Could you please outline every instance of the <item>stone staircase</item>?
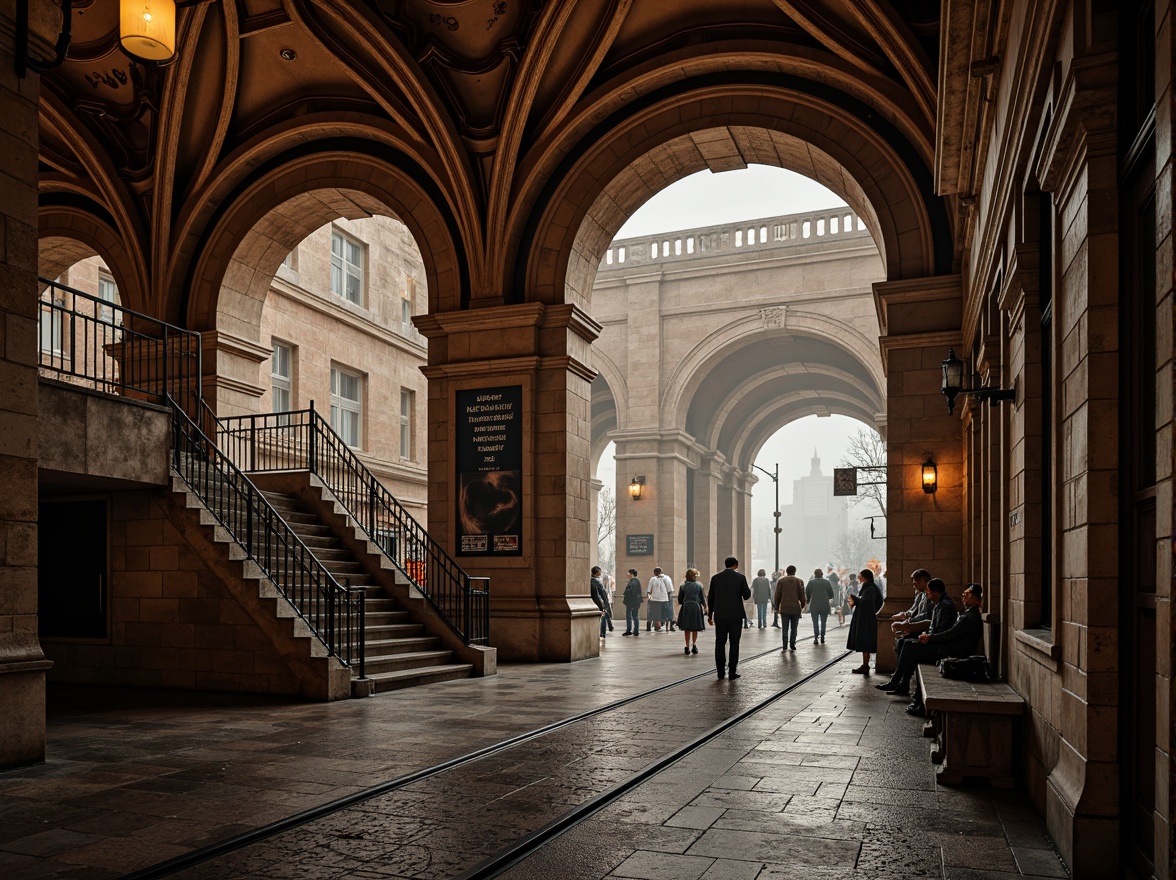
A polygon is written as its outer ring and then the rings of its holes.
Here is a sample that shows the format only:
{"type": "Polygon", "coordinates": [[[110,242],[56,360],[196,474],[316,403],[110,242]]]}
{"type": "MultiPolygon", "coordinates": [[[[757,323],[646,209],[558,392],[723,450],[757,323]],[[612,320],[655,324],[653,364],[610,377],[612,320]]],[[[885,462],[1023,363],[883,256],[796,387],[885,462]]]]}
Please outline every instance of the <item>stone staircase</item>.
{"type": "Polygon", "coordinates": [[[264,496],[330,574],[342,585],[365,590],[365,615],[366,675],[376,693],[437,682],[469,677],[473,671],[473,664],[455,661],[454,651],[444,648],[440,639],[426,633],[424,625],[412,621],[410,613],[375,580],[355,555],[320,517],[295,494],[265,491],[264,496]]]}

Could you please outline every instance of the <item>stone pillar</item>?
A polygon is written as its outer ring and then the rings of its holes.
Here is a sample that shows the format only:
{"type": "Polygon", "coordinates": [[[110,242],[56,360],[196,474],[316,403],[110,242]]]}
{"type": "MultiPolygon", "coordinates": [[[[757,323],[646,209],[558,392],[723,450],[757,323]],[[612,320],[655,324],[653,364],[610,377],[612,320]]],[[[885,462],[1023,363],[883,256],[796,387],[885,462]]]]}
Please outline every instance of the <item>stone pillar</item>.
{"type": "Polygon", "coordinates": [[[604,483],[595,478],[591,478],[588,483],[589,493],[589,538],[590,542],[589,555],[592,565],[601,564],[599,560],[599,547],[597,539],[599,532],[599,495],[604,483]]]}
{"type": "MultiPolygon", "coordinates": [[[[24,79],[16,77],[14,3],[0,6],[0,101],[6,157],[0,172],[0,295],[0,362],[3,390],[0,399],[0,513],[0,708],[0,770],[45,760],[45,674],[51,663],[45,659],[38,639],[37,542],[38,498],[38,196],[37,185],[39,76],[30,72],[24,79]]],[[[61,17],[47,0],[31,0],[30,5],[30,53],[37,58],[49,58],[61,17]]]]}
{"type": "MultiPolygon", "coordinates": [[[[202,391],[204,398],[212,403],[218,416],[227,417],[259,413],[261,397],[268,388],[261,383],[269,379],[262,376],[261,365],[271,357],[272,349],[222,330],[206,330],[201,333],[203,386],[202,391]]],[[[328,412],[329,401],[317,401],[320,412],[328,412]]]]}
{"type": "Polygon", "coordinates": [[[914,595],[909,573],[918,568],[926,568],[958,594],[963,571],[962,551],[963,511],[961,430],[958,414],[948,414],[946,401],[941,392],[941,363],[951,345],[959,350],[962,313],[961,277],[955,275],[874,284],[881,326],[881,342],[887,386],[887,567],[889,575],[887,600],[879,617],[878,672],[892,672],[896,662],[888,617],[911,604],[914,595]],[[929,456],[937,465],[939,489],[932,495],[922,491],[921,466],[929,456]]]}
{"type": "Polygon", "coordinates": [[[728,467],[724,467],[716,493],[716,516],[714,524],[716,551],[716,572],[722,570],[724,558],[736,554],[737,549],[736,544],[733,491],[734,487],[732,470],[728,467]]]}
{"type": "Polygon", "coordinates": [[[752,490],[757,481],[756,475],[740,471],[735,478],[733,496],[735,509],[734,513],[736,526],[736,555],[740,561],[740,569],[751,580],[752,551],[751,516],[752,490]]]}
{"type": "Polygon", "coordinates": [[[654,566],[660,566],[675,579],[680,579],[686,568],[686,484],[689,461],[689,439],[678,431],[669,433],[635,431],[616,433],[617,488],[618,500],[617,531],[617,568],[624,571],[631,567],[637,568],[643,581],[648,581],[654,566]],[[652,536],[652,555],[629,555],[627,538],[631,535],[652,536]],[[640,500],[635,501],[630,497],[629,484],[636,475],[645,479],[640,500]]]}
{"type": "Polygon", "coordinates": [[[518,384],[523,390],[522,556],[454,556],[469,574],[490,576],[490,641],[503,659],[518,661],[571,661],[598,655],[599,613],[589,595],[590,548],[590,384],[594,374],[588,365],[590,344],[600,332],[600,326],[575,306],[534,303],[421,316],[414,321],[429,341],[429,365],[423,370],[429,381],[429,532],[455,553],[457,508],[456,453],[453,437],[457,391],[518,384]]]}
{"type": "Polygon", "coordinates": [[[704,584],[709,583],[709,577],[722,569],[722,559],[717,550],[715,524],[717,520],[718,495],[724,459],[719,452],[703,454],[700,466],[695,475],[694,500],[694,565],[699,571],[704,584]]]}

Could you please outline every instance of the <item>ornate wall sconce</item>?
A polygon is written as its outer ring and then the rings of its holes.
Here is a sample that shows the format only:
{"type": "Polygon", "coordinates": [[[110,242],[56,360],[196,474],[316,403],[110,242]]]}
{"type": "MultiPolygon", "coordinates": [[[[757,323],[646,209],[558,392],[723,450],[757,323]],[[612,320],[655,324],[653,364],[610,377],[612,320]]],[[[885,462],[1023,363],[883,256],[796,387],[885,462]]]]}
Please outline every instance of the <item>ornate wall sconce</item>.
{"type": "Polygon", "coordinates": [[[638,501],[641,499],[646,477],[643,475],[635,475],[629,485],[629,492],[631,500],[638,501]]]}
{"type": "Polygon", "coordinates": [[[953,413],[956,397],[962,394],[973,394],[979,402],[988,401],[991,406],[997,406],[1000,402],[1014,400],[1016,391],[984,386],[969,388],[963,387],[965,364],[955,356],[954,349],[949,347],[948,357],[942,363],[942,383],[941,390],[947,401],[949,414],[953,413]]]}
{"type": "Polygon", "coordinates": [[[922,466],[921,470],[923,491],[928,494],[934,494],[937,490],[937,468],[933,459],[929,456],[927,460],[922,466]]]}

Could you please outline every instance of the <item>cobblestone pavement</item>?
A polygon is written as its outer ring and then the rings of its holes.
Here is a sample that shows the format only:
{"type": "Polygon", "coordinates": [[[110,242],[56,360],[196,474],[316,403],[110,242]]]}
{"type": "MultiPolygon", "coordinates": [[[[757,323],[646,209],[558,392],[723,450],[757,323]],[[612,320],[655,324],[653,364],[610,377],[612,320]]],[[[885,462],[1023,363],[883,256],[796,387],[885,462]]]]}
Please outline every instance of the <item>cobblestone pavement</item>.
{"type": "MultiPolygon", "coordinates": [[[[518,734],[699,671],[711,671],[711,643],[685,658],[677,634],[622,638],[616,632],[597,660],[574,664],[503,667],[499,675],[334,704],[304,704],[254,698],[148,692],[56,689],[49,718],[49,762],[0,775],[0,874],[8,880],[37,877],[113,878],[518,734]]],[[[725,877],[775,877],[802,864],[811,877],[937,877],[1062,876],[1039,817],[985,790],[937,790],[918,724],[849,670],[848,660],[632,792],[514,869],[510,876],[725,877]]],[[[806,644],[794,654],[776,651],[778,630],[745,631],[742,680],[718,683],[711,675],[338,812],[185,872],[181,877],[338,878],[451,877],[840,654],[837,647],[806,644]]]]}

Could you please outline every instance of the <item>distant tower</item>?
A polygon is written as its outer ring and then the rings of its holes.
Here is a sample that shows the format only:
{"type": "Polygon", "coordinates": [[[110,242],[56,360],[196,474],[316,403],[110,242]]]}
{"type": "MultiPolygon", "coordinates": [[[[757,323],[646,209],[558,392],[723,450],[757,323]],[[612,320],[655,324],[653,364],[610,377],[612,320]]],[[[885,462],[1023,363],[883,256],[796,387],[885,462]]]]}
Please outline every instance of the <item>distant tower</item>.
{"type": "Polygon", "coordinates": [[[814,447],[814,454],[811,462],[810,477],[818,477],[822,476],[820,465],[820,460],[817,449],[814,447]]]}

